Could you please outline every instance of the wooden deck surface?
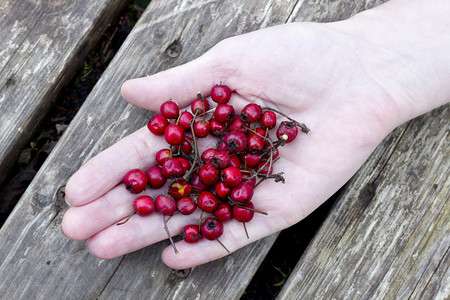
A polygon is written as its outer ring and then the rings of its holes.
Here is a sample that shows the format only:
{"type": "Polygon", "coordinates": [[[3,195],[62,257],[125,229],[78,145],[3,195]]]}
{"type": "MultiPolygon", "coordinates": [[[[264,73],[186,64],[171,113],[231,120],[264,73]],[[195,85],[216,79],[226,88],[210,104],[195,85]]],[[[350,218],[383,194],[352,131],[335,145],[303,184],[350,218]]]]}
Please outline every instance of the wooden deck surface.
{"type": "MultiPolygon", "coordinates": [[[[43,166],[0,231],[0,295],[6,299],[186,299],[239,299],[276,238],[275,234],[246,247],[225,258],[194,268],[187,278],[180,278],[160,260],[161,250],[169,244],[165,241],[113,260],[100,260],[89,253],[84,242],[69,241],[60,232],[61,219],[67,207],[60,189],[71,175],[92,156],[145,124],[151,113],[126,104],[120,95],[119,88],[124,80],[151,74],[192,60],[224,38],[269,26],[294,21],[331,21],[345,19],[359,11],[378,5],[383,1],[306,1],[159,1],[153,0],[43,166]]],[[[449,248],[450,150],[449,129],[450,109],[448,105],[406,124],[389,135],[360,170],[345,187],[329,216],[284,286],[280,299],[445,299],[449,292],[449,248]]],[[[53,81],[41,83],[39,78],[29,82],[16,81],[14,88],[43,85],[52,91],[60,86],[53,81]]],[[[22,68],[25,75],[40,65],[37,58],[22,68]]],[[[74,60],[66,59],[56,78],[62,78],[74,60]]],[[[0,92],[0,105],[4,104],[10,87],[5,84],[0,92]]],[[[75,45],[83,45],[79,41],[87,32],[72,39],[75,45]]],[[[21,68],[9,58],[11,70],[21,68]]],[[[11,121],[15,112],[2,113],[3,114],[11,121]]],[[[32,121],[38,113],[29,107],[32,121]]],[[[0,35],[6,37],[8,32],[1,26],[0,35]]],[[[6,157],[0,157],[0,165],[5,164],[6,157]]],[[[27,25],[28,19],[24,18],[19,24],[27,25]]],[[[11,77],[2,73],[1,80],[11,77]]],[[[60,40],[62,36],[55,36],[52,40],[60,40]]],[[[12,126],[8,132],[18,132],[12,126]]]]}

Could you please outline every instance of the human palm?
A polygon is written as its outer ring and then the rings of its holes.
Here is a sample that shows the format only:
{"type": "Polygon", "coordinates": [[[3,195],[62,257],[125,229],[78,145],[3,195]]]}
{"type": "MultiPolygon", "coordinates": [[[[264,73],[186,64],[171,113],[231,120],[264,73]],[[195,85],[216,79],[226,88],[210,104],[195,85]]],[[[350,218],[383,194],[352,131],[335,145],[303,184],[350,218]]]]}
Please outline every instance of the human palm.
{"type": "MultiPolygon", "coordinates": [[[[201,57],[185,65],[147,77],[126,82],[122,88],[123,97],[132,104],[151,110],[158,110],[163,101],[173,99],[182,107],[188,107],[199,90],[206,97],[212,85],[221,81],[231,87],[234,92],[230,102],[238,111],[251,101],[274,108],[307,125],[312,130],[308,136],[300,133],[296,140],[280,149],[280,158],[274,165],[274,172],[286,172],[286,184],[266,180],[256,188],[252,201],[257,209],[267,212],[268,216],[257,214],[247,225],[249,240],[245,235],[241,224],[234,220],[226,222],[224,234],[220,239],[231,252],[254,241],[290,226],[304,218],[337,191],[358,169],[385,135],[392,129],[382,116],[393,112],[388,95],[379,82],[371,79],[364,64],[354,52],[354,46],[363,47],[333,24],[294,23],[270,28],[225,40],[201,57]]],[[[67,200],[73,205],[64,216],[62,227],[67,237],[78,240],[89,239],[88,246],[93,253],[102,258],[113,258],[139,249],[167,238],[160,213],[142,217],[135,215],[125,225],[115,226],[133,211],[131,204],[135,196],[131,194],[119,183],[130,168],[147,168],[155,163],[155,152],[167,146],[163,138],[152,135],[147,128],[142,128],[93,158],[70,179],[66,187],[67,200]]],[[[180,269],[202,264],[228,254],[218,243],[203,240],[195,244],[189,244],[183,241],[177,242],[179,253],[175,254],[170,246],[162,254],[164,262],[172,268],[180,269]]],[[[174,215],[168,223],[172,235],[180,234],[184,225],[198,222],[199,212],[189,216],[174,215]]],[[[205,148],[213,142],[207,138],[200,141],[200,147],[205,148]]]]}

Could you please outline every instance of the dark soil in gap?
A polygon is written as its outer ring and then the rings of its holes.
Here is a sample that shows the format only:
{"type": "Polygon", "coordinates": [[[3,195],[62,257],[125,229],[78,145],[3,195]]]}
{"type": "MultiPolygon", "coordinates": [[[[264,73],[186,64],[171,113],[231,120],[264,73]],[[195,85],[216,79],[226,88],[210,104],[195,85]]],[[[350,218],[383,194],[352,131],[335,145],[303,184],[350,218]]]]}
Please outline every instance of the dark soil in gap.
{"type": "MultiPolygon", "coordinates": [[[[70,83],[62,90],[54,108],[43,125],[40,133],[30,142],[29,147],[24,149],[11,175],[11,180],[3,185],[0,190],[0,227],[1,227],[27,187],[81,106],[128,35],[149,2],[149,0],[134,0],[129,3],[128,8],[115,23],[111,25],[105,33],[97,48],[87,56],[81,69],[70,83]]],[[[279,236],[244,293],[240,300],[255,299],[274,299],[281,290],[287,278],[294,268],[296,264],[333,205],[335,196],[325,203],[309,216],[297,224],[281,232],[279,236]]]]}

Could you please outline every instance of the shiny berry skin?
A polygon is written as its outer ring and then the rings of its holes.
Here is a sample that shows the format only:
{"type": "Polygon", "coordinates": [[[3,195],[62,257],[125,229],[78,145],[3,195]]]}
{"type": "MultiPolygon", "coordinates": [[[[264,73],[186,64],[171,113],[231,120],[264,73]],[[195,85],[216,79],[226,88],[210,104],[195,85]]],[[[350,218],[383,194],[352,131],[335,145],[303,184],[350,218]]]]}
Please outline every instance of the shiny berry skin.
{"type": "Polygon", "coordinates": [[[247,147],[249,152],[259,152],[264,148],[265,142],[264,138],[259,135],[254,133],[255,132],[249,132],[248,135],[248,143],[247,147]]]}
{"type": "Polygon", "coordinates": [[[219,221],[224,222],[230,220],[232,217],[232,210],[231,206],[227,203],[220,203],[216,209],[213,213],[213,214],[219,221]]]}
{"type": "Polygon", "coordinates": [[[167,178],[172,178],[183,175],[183,167],[178,159],[179,158],[169,158],[163,163],[162,167],[162,171],[163,175],[167,178]]]}
{"type": "Polygon", "coordinates": [[[173,145],[181,145],[185,140],[185,132],[184,128],[179,125],[171,124],[170,124],[165,128],[164,135],[165,139],[168,144],[173,145]]]}
{"type": "Polygon", "coordinates": [[[248,167],[254,167],[258,165],[258,164],[261,160],[261,154],[259,153],[243,153],[245,154],[241,155],[241,160],[244,165],[248,167]]]}
{"type": "Polygon", "coordinates": [[[177,119],[179,115],[179,108],[177,104],[175,102],[171,101],[166,101],[161,105],[160,110],[161,114],[167,118],[168,119],[177,119]]]}
{"type": "Polygon", "coordinates": [[[208,122],[203,120],[200,120],[195,122],[193,127],[195,136],[199,138],[201,138],[205,137],[209,134],[210,130],[210,126],[208,122]]]}
{"type": "MultiPolygon", "coordinates": [[[[235,205],[232,210],[233,215],[234,219],[240,222],[248,222],[252,219],[254,215],[254,211],[235,205]]],[[[252,209],[254,209],[254,206],[252,202],[250,202],[245,206],[252,209]]]]}
{"type": "Polygon", "coordinates": [[[246,134],[248,130],[249,124],[245,122],[237,115],[235,115],[235,117],[231,124],[228,127],[228,131],[233,131],[242,132],[242,133],[246,134]]]}
{"type": "Polygon", "coordinates": [[[137,214],[142,215],[140,216],[145,216],[149,215],[155,211],[155,206],[153,200],[150,196],[144,195],[135,199],[133,203],[133,207],[137,214]]]}
{"type": "Polygon", "coordinates": [[[193,116],[190,112],[186,111],[185,111],[183,112],[182,112],[178,120],[178,125],[179,125],[185,129],[187,131],[191,130],[190,129],[190,123],[192,119],[193,121],[193,116]]]}
{"type": "Polygon", "coordinates": [[[217,150],[214,148],[209,148],[205,150],[204,150],[201,155],[201,159],[206,163],[212,162],[213,157],[216,155],[217,150]]]}
{"type": "Polygon", "coordinates": [[[263,114],[262,114],[259,122],[262,128],[265,129],[267,128],[270,129],[274,128],[276,124],[277,119],[275,113],[271,111],[264,111],[263,114]]]}
{"type": "Polygon", "coordinates": [[[155,206],[157,210],[158,211],[165,215],[172,215],[176,210],[176,202],[174,198],[168,195],[158,195],[155,200],[155,206]]]}
{"type": "Polygon", "coordinates": [[[194,116],[197,110],[197,115],[209,110],[210,109],[210,105],[208,101],[208,100],[203,98],[203,99],[195,99],[191,105],[191,110],[194,116]]]}
{"type": "Polygon", "coordinates": [[[226,124],[220,122],[213,118],[209,121],[210,129],[211,134],[215,136],[220,136],[224,134],[226,132],[227,128],[226,124]]]}
{"type": "Polygon", "coordinates": [[[246,123],[252,124],[260,120],[262,114],[262,110],[259,104],[251,103],[245,106],[242,110],[240,116],[242,120],[246,123]]]}
{"type": "Polygon", "coordinates": [[[181,198],[189,196],[192,190],[192,188],[190,184],[186,181],[181,179],[173,182],[170,186],[168,192],[168,194],[177,200],[181,199],[181,198]]]}
{"type": "Polygon", "coordinates": [[[215,186],[215,190],[217,197],[223,200],[224,200],[230,195],[232,188],[227,186],[224,182],[220,181],[215,186]]]}
{"type": "Polygon", "coordinates": [[[156,154],[156,160],[159,165],[162,165],[167,159],[171,158],[172,154],[171,150],[169,149],[160,149],[156,154]]]}
{"type": "Polygon", "coordinates": [[[192,174],[191,183],[192,189],[192,193],[200,193],[205,190],[208,189],[208,186],[204,184],[201,180],[199,175],[195,173],[192,174]]]}
{"type": "Polygon", "coordinates": [[[149,186],[154,189],[158,189],[164,186],[167,180],[167,178],[163,175],[162,170],[163,169],[159,166],[155,165],[155,166],[150,167],[147,172],[148,182],[149,186]]]}
{"type": "Polygon", "coordinates": [[[221,169],[225,168],[229,166],[231,161],[230,156],[226,151],[216,151],[216,152],[212,158],[211,160],[212,164],[220,169],[221,169]]]}
{"type": "Polygon", "coordinates": [[[242,183],[232,189],[230,196],[230,197],[233,201],[238,202],[245,205],[250,202],[253,196],[254,188],[253,190],[253,185],[250,184],[246,182],[242,182],[242,183]]]}
{"type": "Polygon", "coordinates": [[[240,168],[241,162],[238,156],[236,155],[231,155],[230,158],[230,166],[237,167],[235,168],[240,168]]]}
{"type": "Polygon", "coordinates": [[[147,174],[142,171],[138,169],[133,169],[129,171],[128,171],[124,177],[123,179],[123,183],[125,184],[126,189],[132,193],[133,193],[137,194],[142,192],[146,187],[148,182],[147,175],[147,174]]]}
{"type": "Polygon", "coordinates": [[[190,170],[191,166],[191,163],[186,158],[182,157],[179,157],[177,158],[180,163],[182,167],[182,174],[185,175],[183,174],[190,170]]]}
{"type": "Polygon", "coordinates": [[[184,152],[182,153],[189,154],[192,152],[193,148],[189,140],[191,140],[191,138],[187,136],[185,136],[185,140],[181,145],[177,145],[173,146],[174,153],[179,153],[180,150],[184,152]]]}
{"type": "Polygon", "coordinates": [[[198,174],[201,180],[205,185],[209,186],[214,184],[218,181],[219,177],[219,169],[216,167],[211,163],[206,163],[199,169],[198,174]]]}
{"type": "Polygon", "coordinates": [[[154,134],[160,136],[164,134],[165,129],[169,123],[169,122],[166,117],[165,117],[161,114],[155,114],[152,119],[151,119],[147,125],[148,129],[154,134]]]}
{"type": "Polygon", "coordinates": [[[235,131],[233,131],[224,136],[224,141],[226,146],[228,150],[229,151],[233,153],[238,153],[242,152],[246,149],[247,145],[247,136],[243,133],[235,131]]]}
{"type": "Polygon", "coordinates": [[[209,240],[215,240],[219,238],[223,233],[224,230],[222,222],[217,219],[218,218],[210,217],[205,220],[201,225],[200,232],[201,232],[201,236],[209,240]]]}
{"type": "Polygon", "coordinates": [[[215,119],[220,122],[226,124],[234,120],[235,112],[234,108],[230,105],[226,104],[220,104],[215,108],[214,113],[214,119],[215,119]]]}
{"type": "Polygon", "coordinates": [[[183,232],[184,240],[189,243],[195,243],[202,239],[201,238],[199,227],[200,226],[196,225],[190,224],[192,225],[186,225],[183,230],[183,232]]]}
{"type": "Polygon", "coordinates": [[[228,86],[224,85],[216,85],[212,87],[211,92],[211,99],[215,102],[219,104],[223,104],[228,103],[231,97],[232,92],[230,88],[228,86]]]}
{"type": "Polygon", "coordinates": [[[228,187],[234,187],[238,185],[242,182],[242,175],[239,169],[234,167],[229,167],[221,171],[221,181],[225,183],[228,187]]]}
{"type": "Polygon", "coordinates": [[[193,213],[196,210],[197,206],[195,203],[195,201],[190,197],[183,197],[177,201],[177,208],[180,213],[184,215],[189,215],[193,213]]]}
{"type": "Polygon", "coordinates": [[[298,128],[293,122],[287,121],[283,121],[277,130],[276,135],[278,139],[282,139],[285,134],[286,140],[285,138],[286,143],[289,143],[293,141],[296,137],[298,133],[298,128]]]}
{"type": "Polygon", "coordinates": [[[206,212],[211,213],[215,210],[219,203],[217,197],[212,193],[208,191],[204,191],[199,194],[199,195],[197,199],[197,206],[201,209],[206,212]]]}

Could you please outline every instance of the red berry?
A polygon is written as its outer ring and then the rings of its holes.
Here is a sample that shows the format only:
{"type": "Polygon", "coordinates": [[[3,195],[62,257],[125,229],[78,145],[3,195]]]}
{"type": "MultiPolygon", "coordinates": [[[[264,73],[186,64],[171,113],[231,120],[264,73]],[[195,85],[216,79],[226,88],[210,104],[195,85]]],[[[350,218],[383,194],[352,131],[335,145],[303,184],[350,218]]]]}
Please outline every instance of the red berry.
{"type": "Polygon", "coordinates": [[[254,206],[252,202],[250,202],[244,207],[239,207],[241,206],[234,205],[232,210],[234,219],[240,222],[248,222],[252,219],[254,215],[254,211],[253,210],[249,210],[252,209],[254,209],[254,206]],[[246,207],[250,208],[250,209],[248,209],[244,208],[246,207]]]}
{"type": "Polygon", "coordinates": [[[248,104],[242,109],[240,117],[246,123],[252,124],[260,120],[262,114],[262,110],[259,104],[251,103],[249,104],[248,104]]]}
{"type": "Polygon", "coordinates": [[[169,119],[177,119],[179,115],[179,109],[178,105],[174,102],[169,100],[163,103],[160,108],[160,111],[162,115],[169,119]]]}
{"type": "Polygon", "coordinates": [[[205,185],[209,186],[214,184],[218,181],[219,177],[219,171],[217,167],[216,167],[211,163],[206,163],[199,169],[198,174],[201,180],[205,185]]]}
{"type": "Polygon", "coordinates": [[[192,188],[190,184],[186,181],[180,179],[173,182],[170,186],[168,192],[168,194],[177,200],[190,195],[192,188]]]}
{"type": "Polygon", "coordinates": [[[249,132],[248,135],[248,145],[247,145],[249,153],[250,152],[259,152],[264,148],[265,142],[264,138],[259,135],[254,133],[255,132],[249,132]]]}
{"type": "Polygon", "coordinates": [[[223,123],[220,122],[213,118],[209,121],[210,129],[211,134],[215,136],[219,136],[223,135],[226,131],[227,130],[227,126],[223,123]]]}
{"type": "Polygon", "coordinates": [[[273,164],[270,164],[267,160],[263,160],[257,165],[256,170],[261,174],[272,174],[273,172],[273,164]],[[269,168],[270,166],[270,170],[269,172],[269,168]]]}
{"type": "Polygon", "coordinates": [[[223,234],[223,230],[224,230],[222,222],[221,222],[217,219],[213,217],[210,217],[205,220],[201,225],[200,232],[201,230],[201,235],[205,238],[209,240],[213,240],[217,239],[223,234]]]}
{"type": "Polygon", "coordinates": [[[209,110],[210,106],[208,100],[203,98],[201,99],[196,99],[191,105],[191,110],[193,114],[194,114],[197,112],[197,114],[205,113],[204,112],[209,110]]]}
{"type": "Polygon", "coordinates": [[[246,149],[247,145],[247,136],[243,133],[235,131],[233,131],[224,136],[224,142],[228,150],[233,153],[238,153],[242,152],[246,149]]]}
{"type": "Polygon", "coordinates": [[[225,183],[228,187],[234,187],[240,184],[242,180],[242,175],[239,169],[234,167],[229,167],[221,171],[221,181],[225,183]]]}
{"type": "Polygon", "coordinates": [[[191,163],[186,158],[182,157],[178,157],[177,159],[178,159],[181,165],[182,169],[182,174],[183,174],[190,170],[191,166],[191,163]]]}
{"type": "Polygon", "coordinates": [[[179,125],[185,129],[186,131],[190,130],[190,123],[192,119],[193,121],[193,116],[190,112],[186,111],[182,112],[178,120],[178,125],[179,125]]]}
{"type": "Polygon", "coordinates": [[[155,200],[155,206],[158,211],[165,215],[172,215],[176,210],[176,202],[174,198],[168,195],[158,195],[155,200]]]}
{"type": "Polygon", "coordinates": [[[261,154],[257,153],[244,153],[241,157],[242,163],[248,167],[253,167],[257,166],[261,159],[261,154]]]}
{"type": "Polygon", "coordinates": [[[163,175],[162,170],[162,168],[156,165],[151,167],[150,167],[147,172],[148,182],[149,186],[154,189],[158,189],[164,186],[167,180],[167,178],[163,175]]]}
{"type": "Polygon", "coordinates": [[[210,130],[210,126],[208,122],[203,120],[200,120],[195,122],[193,127],[195,136],[199,138],[201,138],[205,137],[209,134],[210,130]]]}
{"type": "Polygon", "coordinates": [[[133,193],[137,194],[142,192],[146,187],[148,182],[147,175],[147,174],[142,171],[138,169],[133,169],[129,171],[128,171],[126,175],[124,176],[123,181],[127,190],[133,193]]]}
{"type": "Polygon", "coordinates": [[[232,92],[230,88],[228,86],[224,85],[216,85],[212,87],[211,92],[211,99],[215,102],[221,104],[223,104],[228,103],[231,97],[232,92]]]}
{"type": "Polygon", "coordinates": [[[220,169],[221,169],[225,168],[229,166],[231,161],[230,156],[226,151],[216,151],[216,152],[212,158],[211,160],[212,164],[220,169]]]}
{"type": "Polygon", "coordinates": [[[184,215],[189,215],[193,213],[196,209],[197,206],[196,205],[193,199],[189,197],[183,197],[177,201],[177,208],[180,213],[184,215]]]}
{"type": "Polygon", "coordinates": [[[296,137],[298,133],[298,128],[293,122],[287,121],[282,121],[276,133],[278,140],[283,139],[288,143],[292,142],[296,137]]]}
{"type": "Polygon", "coordinates": [[[215,187],[215,190],[217,197],[223,200],[224,200],[230,195],[232,188],[227,186],[224,182],[221,181],[217,183],[215,187]]]}
{"type": "Polygon", "coordinates": [[[275,127],[277,119],[275,113],[271,111],[264,111],[260,119],[260,124],[263,129],[267,129],[265,128],[271,129],[275,127]]]}
{"type": "Polygon", "coordinates": [[[171,158],[172,154],[170,149],[160,149],[156,154],[156,160],[159,165],[162,165],[167,159],[171,158]]]}
{"type": "Polygon", "coordinates": [[[216,196],[212,193],[208,191],[205,191],[201,192],[197,199],[197,206],[204,211],[210,213],[214,211],[218,205],[218,200],[216,196]]]}
{"type": "Polygon", "coordinates": [[[164,134],[165,129],[169,123],[169,122],[166,117],[165,117],[161,114],[155,114],[151,120],[149,122],[147,126],[150,131],[154,134],[159,136],[164,134]]]}
{"type": "Polygon", "coordinates": [[[222,123],[226,124],[230,122],[234,119],[235,113],[235,111],[233,107],[227,104],[219,104],[215,109],[214,114],[214,118],[218,121],[222,123]]]}
{"type": "Polygon", "coordinates": [[[186,225],[183,230],[183,232],[184,240],[189,243],[195,243],[199,241],[201,239],[199,227],[198,225],[186,225]]]}
{"type": "Polygon", "coordinates": [[[236,155],[231,155],[230,158],[230,166],[237,167],[235,168],[240,168],[241,162],[238,156],[236,155]]]}
{"type": "Polygon", "coordinates": [[[162,171],[163,175],[167,178],[171,178],[184,175],[183,174],[183,168],[180,161],[176,158],[169,158],[163,163],[162,167],[162,171]]]}
{"type": "Polygon", "coordinates": [[[242,182],[242,183],[232,189],[230,196],[230,197],[233,201],[241,203],[245,205],[251,201],[253,194],[254,190],[252,185],[246,182],[242,182]]]}
{"type": "Polygon", "coordinates": [[[241,132],[245,134],[248,130],[249,124],[243,121],[239,116],[235,115],[235,117],[231,124],[228,127],[228,131],[234,131],[241,132]]]}
{"type": "Polygon", "coordinates": [[[179,125],[171,124],[169,124],[165,129],[164,133],[165,141],[171,145],[178,145],[182,144],[185,140],[185,132],[184,128],[179,125]]]}
{"type": "Polygon", "coordinates": [[[208,189],[208,185],[207,187],[201,180],[199,175],[193,172],[191,180],[192,192],[195,193],[200,193],[205,190],[208,189]]]}
{"type": "Polygon", "coordinates": [[[139,197],[134,200],[133,207],[137,214],[142,215],[140,216],[145,216],[149,215],[155,211],[155,206],[153,200],[150,196],[144,195],[139,197]]]}
{"type": "Polygon", "coordinates": [[[219,221],[224,222],[230,220],[232,217],[232,210],[231,206],[227,203],[220,203],[216,209],[213,213],[214,215],[219,221]]]}
{"type": "Polygon", "coordinates": [[[212,162],[213,157],[215,156],[217,151],[216,150],[215,148],[209,148],[205,150],[204,150],[201,155],[201,159],[206,163],[212,162]]]}

